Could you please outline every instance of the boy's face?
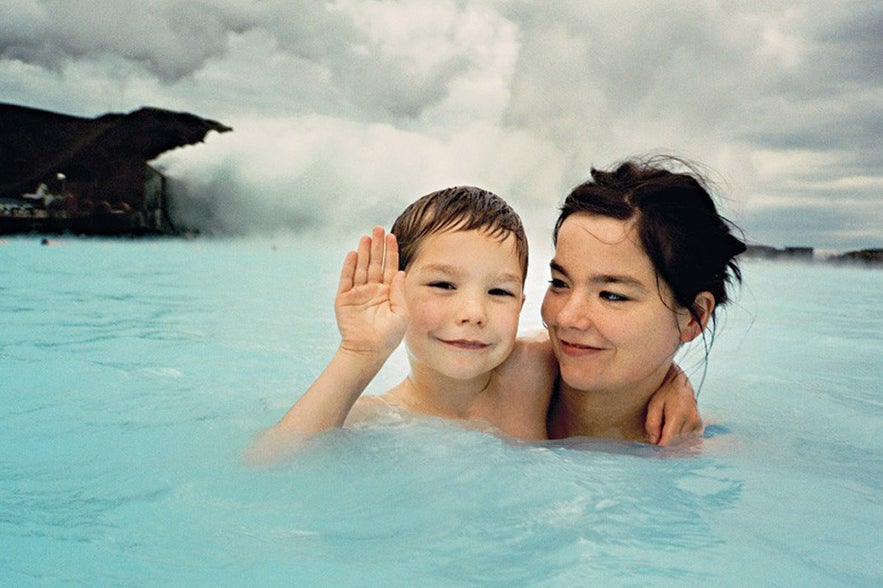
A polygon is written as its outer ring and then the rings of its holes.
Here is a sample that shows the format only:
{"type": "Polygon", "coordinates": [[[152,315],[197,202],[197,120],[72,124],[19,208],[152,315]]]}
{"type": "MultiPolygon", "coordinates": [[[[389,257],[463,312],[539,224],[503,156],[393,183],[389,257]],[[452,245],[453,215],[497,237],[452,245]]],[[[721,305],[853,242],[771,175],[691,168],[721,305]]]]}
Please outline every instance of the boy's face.
{"type": "Polygon", "coordinates": [[[426,237],[407,270],[405,292],[410,318],[405,338],[413,369],[428,368],[448,377],[461,380],[482,377],[502,363],[512,351],[517,333],[520,311],[524,300],[522,272],[516,252],[514,238],[509,236],[502,242],[479,231],[453,230],[433,234],[426,237]]]}

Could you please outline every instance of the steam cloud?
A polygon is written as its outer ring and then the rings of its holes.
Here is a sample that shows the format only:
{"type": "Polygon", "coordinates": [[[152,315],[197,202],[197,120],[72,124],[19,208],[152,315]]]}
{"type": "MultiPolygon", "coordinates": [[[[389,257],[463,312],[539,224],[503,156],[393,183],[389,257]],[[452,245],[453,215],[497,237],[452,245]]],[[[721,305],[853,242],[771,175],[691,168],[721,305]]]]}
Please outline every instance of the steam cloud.
{"type": "Polygon", "coordinates": [[[234,133],[209,136],[205,144],[169,152],[156,162],[173,180],[177,216],[186,224],[231,233],[323,229],[360,230],[375,223],[387,225],[407,202],[428,191],[453,184],[479,184],[509,199],[531,225],[548,232],[556,205],[571,186],[585,178],[591,165],[604,166],[630,155],[662,150],[698,160],[717,171],[727,197],[725,207],[754,241],[838,248],[878,246],[883,239],[883,143],[883,42],[883,5],[848,2],[645,3],[640,1],[528,3],[515,0],[264,1],[177,1],[95,3],[76,0],[24,0],[0,5],[0,96],[6,101],[88,116],[149,105],[191,112],[233,126],[234,133]]]}

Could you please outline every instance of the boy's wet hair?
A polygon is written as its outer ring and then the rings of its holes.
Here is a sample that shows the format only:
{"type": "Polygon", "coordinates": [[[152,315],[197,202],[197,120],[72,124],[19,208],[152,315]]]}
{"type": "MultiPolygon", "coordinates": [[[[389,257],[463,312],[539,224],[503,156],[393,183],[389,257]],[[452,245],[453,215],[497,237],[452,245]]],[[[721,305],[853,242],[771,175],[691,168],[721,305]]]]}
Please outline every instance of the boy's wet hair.
{"type": "Polygon", "coordinates": [[[501,242],[511,235],[515,240],[515,247],[522,273],[522,282],[526,278],[528,259],[528,242],[520,217],[504,199],[488,191],[474,186],[456,186],[430,193],[411,203],[394,222],[391,231],[396,237],[399,245],[399,269],[406,270],[417,254],[425,238],[433,234],[448,231],[480,231],[501,242]]]}

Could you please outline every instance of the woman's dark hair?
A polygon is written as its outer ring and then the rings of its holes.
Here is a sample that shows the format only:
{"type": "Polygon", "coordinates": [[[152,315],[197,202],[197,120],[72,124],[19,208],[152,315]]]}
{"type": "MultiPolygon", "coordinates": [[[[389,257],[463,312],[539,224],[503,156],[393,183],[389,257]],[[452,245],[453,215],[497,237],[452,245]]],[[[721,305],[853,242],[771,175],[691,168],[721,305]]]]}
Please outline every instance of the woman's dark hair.
{"type": "MultiPolygon", "coordinates": [[[[728,302],[727,285],[734,281],[741,282],[741,273],[735,257],[746,250],[745,242],[733,234],[736,226],[720,215],[702,177],[682,160],[666,157],[656,157],[643,161],[628,161],[619,165],[613,171],[591,170],[591,179],[573,189],[563,204],[553,234],[556,246],[559,229],[567,217],[575,213],[585,213],[625,220],[634,219],[641,245],[653,264],[657,275],[669,288],[677,305],[688,309],[699,320],[694,304],[696,295],[703,291],[711,292],[715,300],[715,310],[728,302]],[[667,166],[686,166],[691,173],[670,172],[667,166]]],[[[713,311],[711,321],[715,324],[713,311]]]]}

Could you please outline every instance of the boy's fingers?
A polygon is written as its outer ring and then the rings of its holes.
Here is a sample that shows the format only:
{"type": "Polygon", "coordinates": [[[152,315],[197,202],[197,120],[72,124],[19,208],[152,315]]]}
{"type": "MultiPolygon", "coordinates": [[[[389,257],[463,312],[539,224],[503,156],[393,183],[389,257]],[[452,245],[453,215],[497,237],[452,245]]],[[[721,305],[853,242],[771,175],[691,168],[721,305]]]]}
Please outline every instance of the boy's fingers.
{"type": "Polygon", "coordinates": [[[383,276],[382,272],[384,241],[385,230],[381,227],[375,226],[372,232],[370,248],[370,257],[368,265],[367,276],[368,282],[379,282],[383,276]]]}
{"type": "Polygon", "coordinates": [[[404,289],[405,271],[396,271],[390,280],[390,305],[391,309],[395,314],[403,317],[407,317],[407,307],[405,301],[404,289]]]}
{"type": "Polygon", "coordinates": [[[358,256],[354,273],[354,285],[361,285],[367,283],[368,270],[368,266],[370,258],[371,237],[367,236],[362,236],[359,242],[358,256]]]}
{"type": "Polygon", "coordinates": [[[383,270],[383,282],[389,284],[398,273],[399,259],[397,240],[394,234],[390,233],[386,235],[385,248],[385,256],[383,270]]]}
{"type": "Polygon", "coordinates": [[[338,289],[337,293],[340,294],[350,290],[353,286],[353,280],[358,254],[354,251],[349,251],[346,256],[341,271],[338,289]]]}

